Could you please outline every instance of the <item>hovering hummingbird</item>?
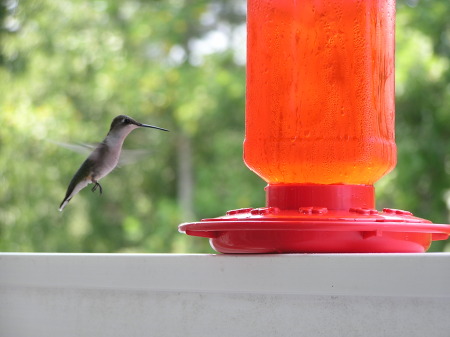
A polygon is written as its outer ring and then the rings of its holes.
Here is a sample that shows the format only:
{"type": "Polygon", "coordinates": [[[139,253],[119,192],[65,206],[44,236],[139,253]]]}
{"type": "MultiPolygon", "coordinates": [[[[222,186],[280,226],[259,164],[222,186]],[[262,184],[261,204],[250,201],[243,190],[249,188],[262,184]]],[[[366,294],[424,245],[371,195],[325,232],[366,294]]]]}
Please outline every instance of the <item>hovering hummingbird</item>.
{"type": "Polygon", "coordinates": [[[132,130],[141,127],[152,128],[167,131],[169,130],[155,126],[140,123],[128,116],[120,115],[113,119],[110,129],[106,137],[93,151],[80,167],[73,177],[69,185],[64,199],[60,205],[59,211],[62,211],[67,204],[72,198],[76,194],[90,183],[94,184],[92,190],[94,193],[98,187],[100,194],[102,194],[102,188],[98,181],[107,175],[117,166],[122,148],[123,143],[125,139],[132,130]]]}

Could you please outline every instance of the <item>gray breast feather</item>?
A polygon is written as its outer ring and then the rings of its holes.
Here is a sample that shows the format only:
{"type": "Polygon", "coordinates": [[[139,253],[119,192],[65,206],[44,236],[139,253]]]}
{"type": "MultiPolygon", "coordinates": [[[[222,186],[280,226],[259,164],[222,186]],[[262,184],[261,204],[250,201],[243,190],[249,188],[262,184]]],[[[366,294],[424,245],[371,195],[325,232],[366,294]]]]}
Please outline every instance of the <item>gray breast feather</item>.
{"type": "Polygon", "coordinates": [[[105,176],[113,170],[117,165],[119,160],[121,147],[113,148],[109,147],[102,143],[97,146],[97,147],[91,154],[88,158],[91,161],[95,162],[92,174],[94,179],[98,180],[105,176]]]}

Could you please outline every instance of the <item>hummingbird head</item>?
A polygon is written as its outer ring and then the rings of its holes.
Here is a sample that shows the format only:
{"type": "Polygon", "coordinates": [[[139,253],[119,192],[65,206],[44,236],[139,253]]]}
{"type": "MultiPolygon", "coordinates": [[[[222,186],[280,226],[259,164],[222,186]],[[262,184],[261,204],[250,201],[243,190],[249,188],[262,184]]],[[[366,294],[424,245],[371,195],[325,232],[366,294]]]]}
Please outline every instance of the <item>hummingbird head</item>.
{"type": "Polygon", "coordinates": [[[165,131],[169,131],[169,130],[155,126],[141,123],[128,116],[124,115],[119,115],[113,119],[109,132],[117,133],[122,134],[122,133],[127,134],[133,130],[140,127],[152,128],[161,130],[165,131]]]}

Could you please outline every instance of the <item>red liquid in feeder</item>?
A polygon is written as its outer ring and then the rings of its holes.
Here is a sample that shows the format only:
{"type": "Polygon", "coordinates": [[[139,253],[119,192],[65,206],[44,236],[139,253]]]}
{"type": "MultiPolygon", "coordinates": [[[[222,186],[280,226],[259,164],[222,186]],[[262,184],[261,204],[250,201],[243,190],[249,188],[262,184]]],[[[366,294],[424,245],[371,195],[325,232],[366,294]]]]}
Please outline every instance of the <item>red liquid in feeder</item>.
{"type": "Polygon", "coordinates": [[[303,0],[299,1],[277,0],[248,1],[248,54],[247,77],[246,134],[244,145],[244,159],[248,167],[270,184],[372,184],[392,169],[396,163],[396,149],[394,135],[394,42],[395,0],[303,0]]]}

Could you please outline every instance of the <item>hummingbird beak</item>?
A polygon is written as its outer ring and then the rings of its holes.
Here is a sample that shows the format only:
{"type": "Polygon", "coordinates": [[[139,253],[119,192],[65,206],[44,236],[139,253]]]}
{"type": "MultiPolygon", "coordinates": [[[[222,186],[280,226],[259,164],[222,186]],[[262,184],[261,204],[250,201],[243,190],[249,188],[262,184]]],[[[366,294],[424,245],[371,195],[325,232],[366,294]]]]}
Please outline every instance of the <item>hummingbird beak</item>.
{"type": "Polygon", "coordinates": [[[142,127],[152,128],[157,129],[164,131],[170,132],[169,131],[169,130],[155,126],[146,124],[138,123],[137,122],[137,126],[142,127]]]}

